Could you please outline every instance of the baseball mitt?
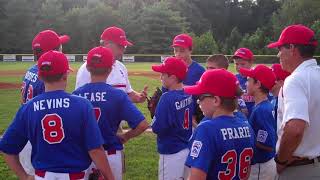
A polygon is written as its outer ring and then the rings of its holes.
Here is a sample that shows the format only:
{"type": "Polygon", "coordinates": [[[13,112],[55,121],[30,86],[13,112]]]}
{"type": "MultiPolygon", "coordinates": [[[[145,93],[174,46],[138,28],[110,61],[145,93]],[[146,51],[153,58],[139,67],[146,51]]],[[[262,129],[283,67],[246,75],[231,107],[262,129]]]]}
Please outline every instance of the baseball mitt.
{"type": "Polygon", "coordinates": [[[157,86],[156,90],[151,97],[147,98],[147,106],[150,112],[151,118],[153,118],[155,113],[156,108],[161,96],[162,96],[162,92],[160,88],[158,87],[157,86]]]}

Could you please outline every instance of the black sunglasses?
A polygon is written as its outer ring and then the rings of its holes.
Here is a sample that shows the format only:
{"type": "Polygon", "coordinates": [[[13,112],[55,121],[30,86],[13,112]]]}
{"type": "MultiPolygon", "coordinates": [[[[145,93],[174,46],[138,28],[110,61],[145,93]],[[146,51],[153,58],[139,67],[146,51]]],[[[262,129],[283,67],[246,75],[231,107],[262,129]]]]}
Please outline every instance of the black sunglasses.
{"type": "Polygon", "coordinates": [[[208,97],[215,97],[213,95],[209,94],[203,94],[199,96],[198,99],[200,101],[201,101],[208,97]]]}

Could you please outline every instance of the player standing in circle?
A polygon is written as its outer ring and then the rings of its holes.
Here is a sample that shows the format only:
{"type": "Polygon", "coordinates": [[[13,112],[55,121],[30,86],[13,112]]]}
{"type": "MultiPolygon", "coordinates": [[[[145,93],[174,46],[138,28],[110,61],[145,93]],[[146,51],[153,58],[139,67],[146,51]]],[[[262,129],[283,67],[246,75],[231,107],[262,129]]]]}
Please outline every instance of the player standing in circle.
{"type": "MultiPolygon", "coordinates": [[[[62,51],[62,44],[66,43],[70,40],[69,36],[64,35],[60,36],[55,32],[51,30],[45,30],[38,33],[34,38],[32,42],[32,48],[35,60],[38,60],[41,56],[43,54],[51,50],[62,51]]],[[[45,88],[44,84],[38,77],[38,68],[37,64],[36,64],[29,68],[25,75],[23,79],[21,90],[21,104],[23,104],[35,97],[45,92],[45,88]]],[[[31,151],[32,147],[29,141],[19,155],[20,161],[23,167],[28,174],[34,175],[34,169],[31,163],[31,151]]]]}
{"type": "Polygon", "coordinates": [[[320,101],[319,91],[320,87],[320,69],[314,56],[318,42],[315,38],[315,33],[307,27],[302,25],[292,25],[285,28],[282,32],[277,42],[268,45],[269,48],[278,48],[279,52],[280,63],[283,69],[291,74],[285,81],[283,87],[283,103],[284,107],[282,123],[280,127],[279,142],[278,140],[279,148],[275,160],[277,164],[277,170],[280,180],[285,179],[320,179],[320,168],[319,164],[320,160],[320,133],[319,129],[320,125],[320,111],[319,107],[320,101]]]}
{"type": "Polygon", "coordinates": [[[239,71],[243,77],[248,77],[247,88],[248,95],[253,96],[255,104],[250,115],[249,122],[254,131],[255,135],[255,146],[256,144],[250,178],[251,180],[255,180],[259,179],[264,180],[273,180],[276,174],[275,163],[273,159],[275,155],[275,148],[277,140],[276,127],[276,121],[273,115],[273,107],[271,103],[268,98],[269,91],[272,89],[275,84],[276,78],[274,74],[270,68],[264,65],[257,65],[256,67],[250,70],[245,68],[240,68],[239,71]]]}
{"type": "MultiPolygon", "coordinates": [[[[280,127],[279,126],[281,121],[278,121],[278,114],[279,98],[283,98],[283,93],[282,89],[285,79],[291,74],[288,72],[283,70],[280,64],[273,64],[271,67],[271,68],[274,73],[276,77],[276,79],[275,84],[271,90],[272,95],[273,93],[273,98],[271,102],[273,106],[274,111],[274,115],[275,119],[277,122],[277,127],[280,127]]],[[[284,104],[280,104],[280,109],[282,109],[283,105],[284,104]]],[[[282,112],[280,112],[280,116],[282,120],[282,112]]],[[[277,129],[279,128],[275,128],[277,129]]]]}
{"type": "Polygon", "coordinates": [[[95,111],[98,124],[104,139],[104,149],[110,164],[111,168],[116,180],[122,180],[124,166],[123,149],[123,144],[127,142],[128,140],[137,136],[144,132],[148,128],[148,124],[143,115],[130,100],[126,93],[121,90],[117,89],[106,83],[106,80],[112,71],[114,59],[112,52],[109,48],[100,46],[92,49],[88,52],[86,67],[90,73],[91,77],[91,82],[79,88],[72,93],[74,94],[83,97],[91,101],[95,111]],[[117,130],[122,119],[126,121],[132,129],[123,134],[117,135],[117,130]]]}
{"type": "MultiPolygon", "coordinates": [[[[118,89],[120,89],[127,93],[132,101],[132,102],[137,103],[142,103],[146,100],[147,94],[147,85],[144,89],[140,94],[132,89],[130,82],[128,78],[128,73],[126,68],[124,64],[119,61],[122,57],[127,46],[132,46],[133,44],[126,39],[126,35],[124,31],[120,28],[113,26],[105,29],[101,35],[101,39],[100,41],[101,45],[111,49],[115,58],[111,73],[109,75],[106,81],[107,84],[109,84],[118,89]]],[[[79,69],[77,73],[75,90],[76,89],[90,82],[90,74],[86,67],[86,61],[79,69]]]]}
{"type": "Polygon", "coordinates": [[[35,169],[35,180],[48,179],[62,179],[60,180],[84,179],[89,166],[93,160],[100,170],[105,178],[109,179],[113,179],[112,173],[102,147],[103,143],[103,139],[94,116],[93,108],[89,101],[79,97],[71,95],[65,92],[67,84],[68,74],[70,69],[67,58],[63,53],[56,51],[49,51],[41,56],[37,63],[39,78],[44,82],[45,88],[45,92],[29,101],[19,109],[12,123],[7,130],[3,138],[0,142],[0,149],[4,154],[5,160],[8,165],[20,179],[27,179],[29,177],[22,167],[18,159],[18,155],[29,139],[32,145],[32,164],[35,169]]]}
{"type": "MultiPolygon", "coordinates": [[[[232,57],[233,60],[237,71],[238,72],[240,68],[250,69],[252,66],[254,62],[254,56],[251,50],[247,48],[239,48],[234,54],[232,57]]],[[[242,95],[242,99],[245,101],[247,109],[248,109],[248,114],[246,114],[248,118],[249,118],[252,111],[254,105],[254,101],[253,96],[248,95],[246,87],[247,80],[248,79],[239,73],[237,74],[236,75],[236,76],[240,84],[241,89],[245,91],[246,92],[242,95]]]]}
{"type": "Polygon", "coordinates": [[[189,94],[199,95],[198,103],[205,116],[208,120],[201,122],[196,129],[190,141],[190,153],[185,164],[191,168],[190,176],[190,180],[221,179],[247,179],[250,174],[250,165],[254,150],[254,133],[249,124],[233,115],[233,111],[237,108],[237,98],[241,96],[242,92],[238,84],[237,78],[231,73],[223,69],[217,69],[215,70],[207,70],[202,76],[198,84],[194,86],[185,87],[185,92],[189,94]]]}
{"type": "Polygon", "coordinates": [[[183,81],[186,77],[187,73],[187,65],[183,60],[173,57],[169,57],[160,65],[153,65],[152,68],[153,71],[161,73],[161,81],[163,86],[169,90],[162,95],[158,103],[155,113],[152,125],[152,129],[155,134],[157,134],[157,139],[158,153],[160,154],[158,174],[158,179],[161,180],[186,178],[187,173],[187,169],[184,164],[189,151],[188,148],[188,143],[189,139],[192,134],[192,125],[193,103],[192,96],[185,94],[183,90],[183,81]]]}

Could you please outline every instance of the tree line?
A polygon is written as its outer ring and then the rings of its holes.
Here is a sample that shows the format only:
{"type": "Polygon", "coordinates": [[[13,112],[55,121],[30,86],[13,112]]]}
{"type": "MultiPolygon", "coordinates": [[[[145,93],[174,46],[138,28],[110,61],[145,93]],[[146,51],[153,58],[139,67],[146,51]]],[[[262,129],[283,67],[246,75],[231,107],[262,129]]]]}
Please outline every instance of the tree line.
{"type": "Polygon", "coordinates": [[[155,54],[167,54],[172,52],[170,45],[174,36],[180,33],[190,33],[194,38],[194,54],[207,54],[218,53],[231,54],[239,47],[248,47],[256,54],[276,54],[275,50],[266,49],[266,45],[270,42],[276,40],[284,27],[290,24],[303,24],[312,28],[317,33],[317,39],[320,39],[320,0],[314,0],[197,0],[9,0],[0,0],[0,53],[31,53],[31,41],[38,32],[45,29],[52,29],[61,34],[68,34],[72,40],[63,48],[66,53],[87,53],[89,49],[99,44],[100,35],[105,28],[111,26],[119,26],[126,30],[128,39],[135,45],[127,49],[127,53],[155,54]]]}

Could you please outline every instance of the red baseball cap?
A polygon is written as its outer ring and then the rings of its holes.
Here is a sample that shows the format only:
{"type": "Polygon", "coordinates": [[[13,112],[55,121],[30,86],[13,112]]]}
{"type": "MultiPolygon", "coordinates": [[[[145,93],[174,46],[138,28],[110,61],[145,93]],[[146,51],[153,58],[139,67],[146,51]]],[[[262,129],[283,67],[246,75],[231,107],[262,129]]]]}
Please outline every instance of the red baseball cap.
{"type": "Polygon", "coordinates": [[[114,57],[112,51],[108,48],[100,46],[92,49],[88,52],[87,59],[87,66],[95,68],[111,68],[114,62],[114,57]]]}
{"type": "Polygon", "coordinates": [[[72,72],[72,70],[69,66],[69,65],[66,55],[61,52],[52,50],[43,54],[39,59],[37,63],[38,67],[38,75],[41,76],[51,76],[65,73],[71,70],[72,72]]]}
{"type": "Polygon", "coordinates": [[[254,56],[253,58],[253,54],[251,50],[247,48],[241,48],[237,49],[232,57],[233,58],[240,58],[246,60],[253,60],[254,56]]]}
{"type": "Polygon", "coordinates": [[[187,34],[180,34],[176,36],[175,37],[171,46],[172,47],[178,47],[176,46],[180,47],[187,48],[192,48],[193,44],[193,42],[192,37],[187,34]]]}
{"type": "Polygon", "coordinates": [[[70,37],[66,35],[59,36],[57,33],[51,30],[46,30],[42,31],[36,35],[32,42],[32,49],[35,53],[35,54],[39,56],[48,51],[53,50],[57,48],[62,44],[63,44],[67,43],[70,39],[70,37]]]}
{"type": "Polygon", "coordinates": [[[158,65],[153,65],[152,68],[153,71],[162,73],[166,73],[170,75],[174,75],[181,80],[184,80],[187,74],[187,69],[188,71],[187,65],[183,60],[175,57],[168,57],[162,64],[158,65]]]}
{"type": "Polygon", "coordinates": [[[132,46],[133,44],[126,39],[126,35],[124,30],[120,28],[113,26],[114,27],[110,27],[106,29],[105,29],[101,35],[101,39],[105,41],[111,41],[119,45],[124,46],[132,46]]]}
{"type": "Polygon", "coordinates": [[[237,95],[237,91],[239,84],[239,83],[235,75],[234,75],[230,72],[224,69],[215,69],[211,70],[208,70],[203,74],[198,82],[193,86],[187,86],[183,89],[187,94],[196,95],[207,94],[211,94],[217,96],[229,98],[235,98],[237,95]]]}
{"type": "Polygon", "coordinates": [[[239,69],[239,73],[244,76],[253,78],[261,82],[262,85],[270,90],[275,85],[276,77],[272,70],[268,67],[264,65],[257,65],[256,67],[251,69],[241,68],[239,69]]]}
{"type": "Polygon", "coordinates": [[[271,43],[268,46],[268,48],[276,48],[283,45],[288,44],[293,44],[310,45],[317,46],[317,41],[315,38],[315,36],[314,31],[313,31],[307,27],[299,24],[300,25],[292,25],[285,28],[282,32],[277,42],[271,43]]]}
{"type": "Polygon", "coordinates": [[[273,64],[271,67],[271,68],[275,75],[277,80],[284,80],[292,73],[286,72],[288,71],[283,70],[280,64],[273,64]]]}

